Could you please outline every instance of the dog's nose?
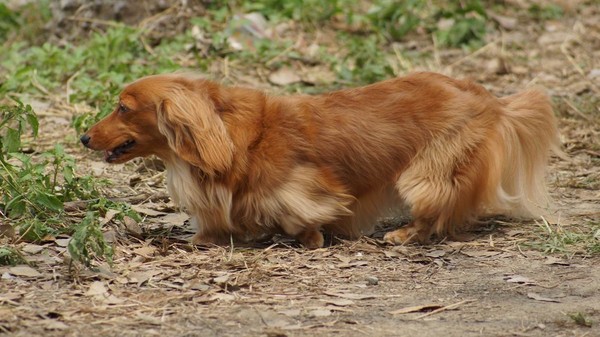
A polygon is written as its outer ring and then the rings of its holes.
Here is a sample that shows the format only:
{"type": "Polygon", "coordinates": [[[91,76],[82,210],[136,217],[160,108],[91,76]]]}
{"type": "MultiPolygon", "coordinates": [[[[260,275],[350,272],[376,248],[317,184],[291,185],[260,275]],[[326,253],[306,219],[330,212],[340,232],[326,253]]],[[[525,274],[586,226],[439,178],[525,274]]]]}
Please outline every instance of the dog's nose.
{"type": "Polygon", "coordinates": [[[86,146],[88,146],[89,140],[90,142],[90,137],[86,134],[85,134],[80,137],[80,139],[81,143],[86,146]]]}

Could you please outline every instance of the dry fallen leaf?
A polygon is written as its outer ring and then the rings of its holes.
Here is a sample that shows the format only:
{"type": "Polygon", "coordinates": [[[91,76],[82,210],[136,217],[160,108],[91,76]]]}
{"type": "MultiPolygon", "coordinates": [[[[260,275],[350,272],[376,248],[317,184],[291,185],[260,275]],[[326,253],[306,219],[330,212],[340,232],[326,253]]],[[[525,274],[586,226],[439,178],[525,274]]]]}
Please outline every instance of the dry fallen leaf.
{"type": "Polygon", "coordinates": [[[391,258],[396,258],[402,256],[404,256],[403,255],[396,251],[387,250],[383,252],[386,257],[391,258]]]}
{"type": "Polygon", "coordinates": [[[204,282],[196,280],[196,281],[192,283],[189,285],[189,289],[195,290],[198,291],[207,291],[210,289],[210,285],[209,285],[204,282]]]}
{"type": "Polygon", "coordinates": [[[323,299],[322,301],[326,303],[331,304],[337,306],[345,306],[354,305],[355,303],[354,301],[347,299],[323,299]]]}
{"type": "Polygon", "coordinates": [[[22,294],[18,293],[7,293],[5,294],[0,294],[0,303],[9,302],[13,302],[19,300],[22,296],[22,294]]]}
{"type": "Polygon", "coordinates": [[[132,218],[128,216],[123,216],[123,221],[126,227],[127,232],[134,236],[139,238],[142,237],[142,233],[143,233],[142,229],[138,223],[132,218]]]}
{"type": "Polygon", "coordinates": [[[87,296],[97,296],[104,295],[107,293],[107,289],[105,285],[105,282],[101,281],[95,281],[91,283],[89,288],[88,289],[85,294],[87,296]]]}
{"type": "Polygon", "coordinates": [[[327,309],[318,309],[310,312],[309,315],[313,317],[326,317],[331,315],[332,314],[331,310],[327,309]]]}
{"type": "Polygon", "coordinates": [[[106,297],[101,297],[102,301],[106,304],[111,305],[121,304],[125,302],[125,300],[117,297],[111,294],[106,297]]]}
{"type": "Polygon", "coordinates": [[[545,297],[539,294],[531,292],[527,292],[527,297],[538,301],[550,302],[559,303],[561,302],[557,299],[556,299],[545,297]]]}
{"type": "Polygon", "coordinates": [[[491,13],[491,17],[503,28],[510,30],[514,29],[517,25],[518,22],[516,17],[512,17],[500,15],[495,13],[491,13]]]}
{"type": "Polygon", "coordinates": [[[337,267],[340,268],[350,268],[359,266],[363,266],[368,265],[368,262],[366,261],[354,261],[356,262],[342,263],[338,264],[337,267]]]}
{"type": "Polygon", "coordinates": [[[153,256],[156,252],[156,247],[152,246],[142,246],[144,247],[137,248],[133,250],[133,253],[144,257],[147,258],[149,258],[153,256]]]}
{"type": "Polygon", "coordinates": [[[60,321],[52,319],[46,319],[39,323],[44,324],[44,328],[48,330],[64,330],[68,329],[68,326],[64,323],[60,321]]]}
{"type": "Polygon", "coordinates": [[[71,239],[69,238],[60,238],[62,239],[57,239],[54,241],[58,246],[63,247],[67,247],[71,239]]]}
{"type": "Polygon", "coordinates": [[[334,254],[333,257],[337,258],[339,260],[343,263],[348,263],[352,261],[352,258],[350,257],[339,254],[334,254]]]}
{"type": "Polygon", "coordinates": [[[290,309],[288,310],[284,310],[277,312],[290,317],[295,317],[300,315],[301,314],[301,310],[299,309],[290,309]]]}
{"type": "Polygon", "coordinates": [[[100,222],[100,225],[103,226],[111,221],[114,217],[116,215],[121,212],[118,211],[113,209],[109,209],[106,213],[105,215],[100,222]]]}
{"type": "Polygon", "coordinates": [[[167,214],[165,212],[157,211],[156,210],[145,207],[142,205],[132,205],[131,208],[137,212],[143,214],[153,217],[154,217],[167,214]]]}
{"type": "Polygon", "coordinates": [[[211,295],[211,300],[230,301],[235,300],[235,296],[230,294],[224,293],[217,293],[212,296],[211,295]]]}
{"type": "Polygon", "coordinates": [[[228,274],[226,274],[221,276],[213,278],[213,282],[219,285],[223,285],[227,283],[229,281],[230,275],[228,274]]]}
{"type": "Polygon", "coordinates": [[[145,314],[140,312],[136,312],[134,315],[145,323],[156,325],[160,325],[164,323],[163,322],[160,317],[156,317],[148,315],[145,314]]]}
{"type": "Polygon", "coordinates": [[[434,251],[427,252],[425,255],[425,256],[434,258],[438,258],[444,256],[446,253],[446,251],[442,250],[432,250],[434,251]]]}
{"type": "Polygon", "coordinates": [[[129,281],[131,283],[137,283],[138,287],[145,283],[149,280],[154,276],[160,273],[160,271],[156,270],[148,270],[150,271],[145,271],[133,272],[128,275],[129,281]]]}
{"type": "Polygon", "coordinates": [[[536,284],[536,282],[526,277],[519,275],[513,275],[505,277],[505,280],[510,283],[514,283],[529,284],[529,285],[536,284]]]}
{"type": "Polygon", "coordinates": [[[169,224],[177,226],[182,226],[189,217],[190,216],[185,213],[181,212],[177,213],[170,213],[162,217],[155,219],[158,221],[162,223],[169,224]]]}
{"type": "Polygon", "coordinates": [[[546,261],[544,261],[544,264],[549,265],[562,265],[566,266],[570,265],[570,263],[564,260],[556,258],[557,257],[548,256],[547,258],[546,256],[546,261]]]}
{"type": "Polygon", "coordinates": [[[21,265],[19,266],[12,267],[9,269],[9,273],[16,276],[33,277],[40,277],[43,275],[36,270],[26,265],[21,265]]]}
{"type": "Polygon", "coordinates": [[[351,293],[343,293],[329,292],[325,291],[324,294],[335,297],[338,297],[346,299],[357,300],[359,300],[372,299],[377,297],[374,295],[361,294],[351,293]]]}
{"type": "Polygon", "coordinates": [[[479,250],[475,251],[461,251],[461,253],[467,256],[472,257],[490,257],[495,256],[501,254],[501,252],[499,251],[492,251],[482,250],[479,250]]]}
{"type": "Polygon", "coordinates": [[[299,76],[296,72],[289,68],[282,68],[274,72],[269,75],[268,80],[272,83],[276,85],[283,86],[299,82],[303,79],[299,76]]]}
{"type": "Polygon", "coordinates": [[[430,311],[442,308],[442,306],[437,304],[429,304],[425,305],[422,305],[406,307],[404,308],[389,312],[390,314],[394,315],[398,314],[402,314],[418,312],[430,311]]]}
{"type": "Polygon", "coordinates": [[[325,67],[317,66],[306,70],[302,76],[302,80],[307,83],[318,85],[325,85],[330,84],[336,81],[336,76],[334,72],[325,67]]]}
{"type": "Polygon", "coordinates": [[[22,251],[27,253],[30,254],[36,254],[43,250],[44,248],[44,246],[33,244],[26,244],[22,249],[22,251]]]}
{"type": "Polygon", "coordinates": [[[10,225],[0,224],[0,237],[6,237],[10,239],[14,238],[16,234],[15,230],[14,230],[13,226],[10,225]]]}

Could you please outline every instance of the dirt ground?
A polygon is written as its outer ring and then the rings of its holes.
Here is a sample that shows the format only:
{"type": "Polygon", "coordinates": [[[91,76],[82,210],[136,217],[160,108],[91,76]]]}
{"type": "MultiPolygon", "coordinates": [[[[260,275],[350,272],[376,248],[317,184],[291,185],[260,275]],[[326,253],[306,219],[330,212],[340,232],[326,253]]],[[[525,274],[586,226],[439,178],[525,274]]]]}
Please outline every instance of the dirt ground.
{"type": "MultiPolygon", "coordinates": [[[[165,193],[164,174],[151,159],[113,167],[101,162],[100,156],[81,149],[74,139],[68,149],[84,170],[116,182],[104,192],[111,196],[125,198],[145,217],[141,223],[115,223],[107,214],[104,236],[115,245],[114,265],[102,265],[99,271],[91,271],[72,264],[66,253],[67,236],[41,244],[19,243],[32,267],[0,266],[0,335],[15,336],[458,336],[600,336],[600,257],[573,246],[567,253],[545,254],[531,245],[544,240],[544,232],[577,231],[600,221],[600,112],[597,98],[600,92],[600,6],[589,5],[585,11],[573,12],[554,22],[520,24],[488,38],[489,44],[474,52],[439,51],[439,62],[427,68],[460,77],[472,77],[498,95],[512,93],[531,84],[543,85],[554,98],[564,147],[571,160],[552,159],[548,182],[557,205],[557,224],[540,221],[520,222],[507,219],[491,219],[461,242],[446,241],[428,246],[389,246],[380,241],[385,230],[407,222],[404,218],[386,220],[374,236],[356,241],[331,240],[328,247],[309,251],[284,238],[248,247],[192,247],[184,241],[193,234],[185,222],[187,215],[178,212],[165,193]]],[[[37,102],[41,119],[40,142],[54,143],[55,130],[68,129],[73,108],[65,104],[37,102]]]]}

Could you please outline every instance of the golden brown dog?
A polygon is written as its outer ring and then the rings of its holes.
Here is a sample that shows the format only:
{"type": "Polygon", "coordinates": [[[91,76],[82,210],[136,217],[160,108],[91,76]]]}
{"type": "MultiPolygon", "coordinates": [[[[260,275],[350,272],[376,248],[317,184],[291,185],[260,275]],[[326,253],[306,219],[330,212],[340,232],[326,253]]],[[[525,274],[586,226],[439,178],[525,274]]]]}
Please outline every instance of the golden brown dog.
{"type": "Polygon", "coordinates": [[[546,205],[545,172],[550,151],[559,147],[556,123],[548,98],[539,91],[533,90],[498,99],[479,85],[433,73],[416,73],[366,86],[319,95],[271,96],[253,89],[223,86],[207,80],[181,74],[159,75],[142,78],[125,88],[113,113],[92,127],[81,139],[85,147],[104,151],[107,163],[122,163],[136,157],[156,155],[166,163],[168,188],[173,199],[188,211],[198,229],[193,243],[227,243],[231,236],[245,241],[280,231],[294,237],[307,247],[320,247],[324,243],[322,231],[353,238],[372,231],[378,217],[401,205],[409,206],[413,221],[409,225],[386,234],[384,240],[396,244],[411,241],[427,242],[432,235],[450,235],[470,224],[483,214],[532,215],[546,205]]]}

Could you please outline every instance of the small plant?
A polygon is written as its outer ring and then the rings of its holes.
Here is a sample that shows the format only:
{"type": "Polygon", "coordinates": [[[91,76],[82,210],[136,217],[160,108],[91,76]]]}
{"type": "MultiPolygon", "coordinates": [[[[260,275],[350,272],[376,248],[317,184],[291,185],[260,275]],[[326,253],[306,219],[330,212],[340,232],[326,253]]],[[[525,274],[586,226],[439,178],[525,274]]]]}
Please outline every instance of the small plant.
{"type": "Polygon", "coordinates": [[[422,24],[421,12],[425,9],[425,2],[420,0],[395,1],[391,0],[380,0],[375,2],[369,10],[367,16],[371,23],[376,29],[376,31],[381,32],[390,40],[399,40],[422,24]]]}
{"type": "MultiPolygon", "coordinates": [[[[0,190],[1,194],[0,207],[2,214],[15,222],[21,239],[33,242],[43,240],[47,235],[66,234],[73,234],[73,238],[69,244],[69,251],[73,253],[73,258],[89,266],[93,258],[104,257],[110,261],[113,252],[105,242],[97,221],[97,214],[104,213],[109,209],[116,209],[121,218],[127,215],[139,221],[139,217],[128,205],[113,202],[99,196],[95,181],[89,176],[78,177],[75,173],[75,160],[65,153],[62,145],[56,144],[54,148],[41,153],[36,157],[20,152],[22,147],[22,138],[30,129],[32,137],[36,137],[38,132],[38,120],[32,108],[17,101],[14,106],[0,105],[0,190]],[[63,203],[71,200],[87,200],[89,211],[81,223],[75,223],[65,214],[63,203]]],[[[0,252],[0,263],[14,263],[20,255],[14,249],[4,248],[0,252]]]]}
{"type": "Polygon", "coordinates": [[[318,0],[260,0],[258,1],[242,1],[241,6],[248,12],[255,11],[260,12],[272,20],[277,21],[284,19],[292,19],[296,21],[315,24],[324,22],[337,14],[347,12],[351,7],[354,1],[344,0],[330,0],[326,1],[318,0]]]}
{"type": "Polygon", "coordinates": [[[528,9],[530,16],[539,21],[543,21],[561,18],[564,14],[563,9],[559,6],[555,4],[532,4],[528,9]]]}
{"type": "Polygon", "coordinates": [[[441,45],[454,47],[473,44],[478,45],[484,40],[486,31],[486,23],[487,15],[484,7],[480,0],[467,0],[469,1],[451,2],[452,5],[445,7],[440,7],[433,16],[438,23],[445,19],[447,23],[444,27],[436,26],[432,29],[437,39],[441,45]]]}
{"type": "Polygon", "coordinates": [[[67,247],[72,258],[84,264],[85,266],[90,267],[92,262],[95,258],[106,258],[109,263],[112,263],[113,250],[111,246],[106,243],[98,221],[98,213],[89,211],[79,225],[75,226],[74,231],[67,247]]]}
{"type": "Polygon", "coordinates": [[[0,247],[0,266],[5,265],[13,265],[22,264],[26,262],[22,255],[16,250],[13,248],[5,246],[1,246],[3,247],[0,247]]]}
{"type": "Polygon", "coordinates": [[[348,51],[346,56],[343,61],[337,67],[338,76],[343,82],[358,83],[372,83],[395,75],[388,62],[385,54],[379,47],[379,37],[375,35],[370,36],[358,38],[350,36],[343,38],[348,41],[346,47],[348,51]]]}
{"type": "Polygon", "coordinates": [[[574,322],[576,324],[580,326],[588,327],[592,327],[592,323],[584,314],[580,312],[575,312],[577,313],[568,313],[568,315],[574,322]]]}
{"type": "Polygon", "coordinates": [[[481,0],[455,1],[441,4],[436,2],[430,3],[418,0],[410,0],[401,2],[388,0],[379,0],[374,2],[367,14],[374,32],[382,34],[389,40],[401,40],[409,33],[419,28],[432,32],[441,45],[455,47],[480,43],[485,38],[487,14],[481,0]]]}
{"type": "Polygon", "coordinates": [[[38,119],[30,106],[19,102],[14,106],[0,106],[0,113],[2,117],[0,121],[0,142],[2,149],[0,156],[1,175],[0,189],[3,193],[0,201],[0,205],[7,215],[15,219],[29,214],[40,219],[49,219],[57,212],[62,212],[63,202],[75,198],[88,198],[95,193],[95,189],[90,189],[89,180],[80,180],[74,176],[75,164],[73,158],[65,154],[63,146],[57,143],[53,149],[44,152],[34,161],[32,156],[19,152],[22,146],[21,137],[29,126],[32,137],[36,137],[38,133],[38,119]]]}
{"type": "Polygon", "coordinates": [[[20,26],[18,20],[16,13],[12,12],[4,3],[0,3],[0,40],[5,39],[8,33],[16,29],[20,26]]]}

